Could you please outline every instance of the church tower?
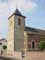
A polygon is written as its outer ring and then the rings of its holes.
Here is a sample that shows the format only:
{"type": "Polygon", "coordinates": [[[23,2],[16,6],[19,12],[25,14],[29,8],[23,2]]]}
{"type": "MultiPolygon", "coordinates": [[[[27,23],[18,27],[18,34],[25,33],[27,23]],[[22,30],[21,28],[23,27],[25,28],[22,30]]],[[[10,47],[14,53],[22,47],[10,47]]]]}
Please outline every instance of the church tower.
{"type": "Polygon", "coordinates": [[[22,15],[18,9],[16,9],[16,10],[8,19],[8,28],[9,26],[8,33],[8,41],[7,50],[12,51],[20,51],[24,49],[24,34],[25,22],[25,16],[22,15]]]}

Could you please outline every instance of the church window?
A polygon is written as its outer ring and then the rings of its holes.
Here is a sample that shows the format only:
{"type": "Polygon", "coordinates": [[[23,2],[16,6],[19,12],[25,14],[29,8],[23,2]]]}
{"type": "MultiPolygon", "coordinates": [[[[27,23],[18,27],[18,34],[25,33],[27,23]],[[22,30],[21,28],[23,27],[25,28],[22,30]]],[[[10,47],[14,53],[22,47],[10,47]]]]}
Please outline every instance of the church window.
{"type": "Polygon", "coordinates": [[[18,25],[21,25],[21,21],[22,20],[18,19],[18,25]]]}
{"type": "Polygon", "coordinates": [[[32,48],[35,48],[35,44],[33,40],[32,44],[32,48]]]}

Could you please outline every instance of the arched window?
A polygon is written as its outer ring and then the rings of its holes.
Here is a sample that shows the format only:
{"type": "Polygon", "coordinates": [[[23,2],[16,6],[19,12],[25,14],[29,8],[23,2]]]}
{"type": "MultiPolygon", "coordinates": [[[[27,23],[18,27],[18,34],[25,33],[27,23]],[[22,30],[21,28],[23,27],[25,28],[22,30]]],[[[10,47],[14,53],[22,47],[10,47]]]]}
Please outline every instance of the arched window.
{"type": "Polygon", "coordinates": [[[32,48],[35,48],[35,43],[36,42],[32,41],[32,48]]]}

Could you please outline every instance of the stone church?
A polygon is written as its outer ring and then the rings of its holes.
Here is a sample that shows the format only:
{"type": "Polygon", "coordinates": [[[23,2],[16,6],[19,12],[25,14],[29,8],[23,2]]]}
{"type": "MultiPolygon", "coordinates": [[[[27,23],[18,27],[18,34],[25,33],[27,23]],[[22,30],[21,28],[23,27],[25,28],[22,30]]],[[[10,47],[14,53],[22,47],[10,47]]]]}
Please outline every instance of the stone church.
{"type": "Polygon", "coordinates": [[[25,27],[25,19],[26,17],[22,15],[20,11],[17,9],[16,9],[14,13],[10,16],[9,15],[8,22],[8,28],[9,26],[8,31],[8,42],[7,47],[8,45],[7,50],[10,51],[20,51],[25,50],[26,51],[35,50],[39,50],[39,47],[40,41],[43,41],[41,40],[45,41],[45,30],[42,30],[30,27],[25,27]]]}

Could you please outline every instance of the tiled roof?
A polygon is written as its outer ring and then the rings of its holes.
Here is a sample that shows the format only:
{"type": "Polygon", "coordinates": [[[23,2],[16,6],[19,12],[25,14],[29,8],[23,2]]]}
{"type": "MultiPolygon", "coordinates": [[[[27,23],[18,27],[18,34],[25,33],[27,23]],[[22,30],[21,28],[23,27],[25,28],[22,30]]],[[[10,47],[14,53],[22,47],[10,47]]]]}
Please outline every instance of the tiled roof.
{"type": "Polygon", "coordinates": [[[6,40],[5,38],[1,38],[0,41],[5,41],[3,40],[7,41],[6,40]]]}
{"type": "Polygon", "coordinates": [[[30,31],[35,32],[39,32],[39,29],[34,28],[30,27],[25,27],[25,31],[30,31]]]}

